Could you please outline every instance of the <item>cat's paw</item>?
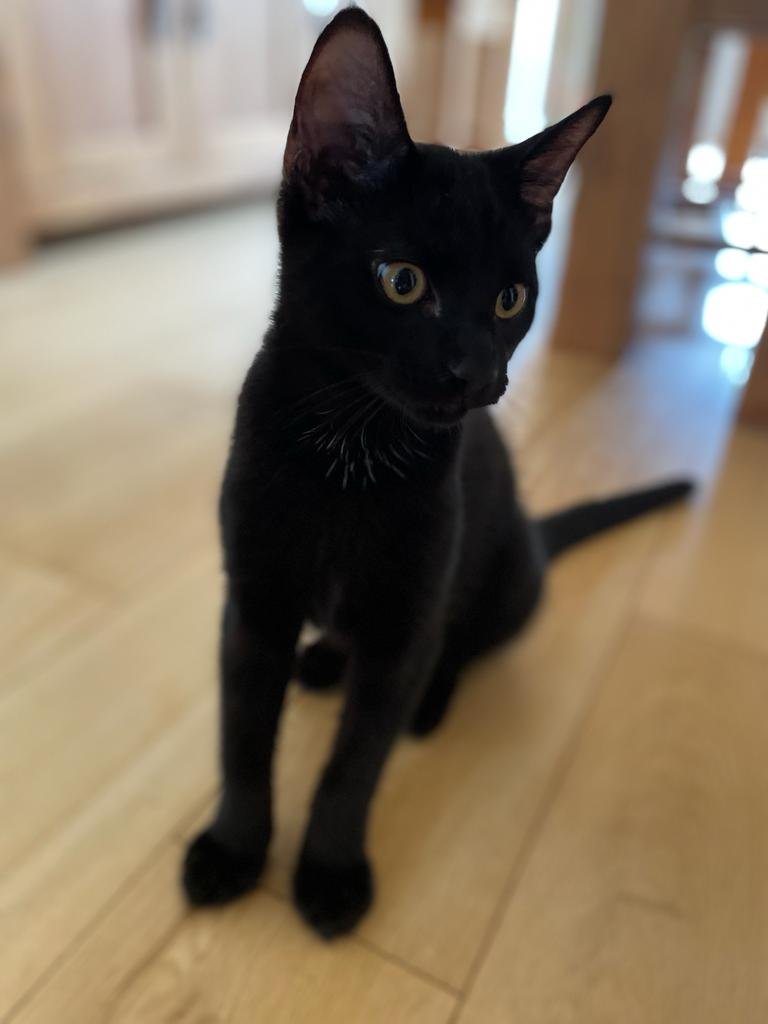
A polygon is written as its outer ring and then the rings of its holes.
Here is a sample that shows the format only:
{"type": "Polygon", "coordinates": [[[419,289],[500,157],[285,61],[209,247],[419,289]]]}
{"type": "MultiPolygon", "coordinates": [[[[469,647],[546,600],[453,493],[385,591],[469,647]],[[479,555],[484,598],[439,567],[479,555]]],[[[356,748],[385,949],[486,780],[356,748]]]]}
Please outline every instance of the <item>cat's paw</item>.
{"type": "Polygon", "coordinates": [[[373,897],[373,881],[371,869],[366,860],[348,866],[330,865],[317,861],[305,853],[301,858],[294,877],[294,900],[305,921],[325,939],[331,939],[351,931],[370,907],[373,897]]]}
{"type": "Polygon", "coordinates": [[[312,690],[325,690],[335,686],[341,681],[346,662],[346,654],[322,640],[318,640],[301,650],[297,657],[295,670],[296,678],[305,689],[312,690]]]}
{"type": "Polygon", "coordinates": [[[254,887],[262,871],[266,857],[266,842],[263,849],[246,856],[228,849],[208,829],[202,832],[192,841],[187,849],[182,870],[182,885],[190,903],[197,906],[223,904],[232,901],[254,887]]]}

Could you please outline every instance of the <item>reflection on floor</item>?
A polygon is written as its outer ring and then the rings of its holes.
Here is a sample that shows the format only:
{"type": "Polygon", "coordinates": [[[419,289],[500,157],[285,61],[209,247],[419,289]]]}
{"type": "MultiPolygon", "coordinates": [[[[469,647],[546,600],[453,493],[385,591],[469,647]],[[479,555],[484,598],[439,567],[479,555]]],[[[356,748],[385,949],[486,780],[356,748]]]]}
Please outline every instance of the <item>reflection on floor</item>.
{"type": "Polygon", "coordinates": [[[768,537],[768,436],[731,427],[738,389],[722,371],[720,345],[684,342],[667,323],[648,329],[619,365],[546,349],[540,339],[522,346],[497,420],[518,450],[524,490],[536,509],[685,470],[702,481],[694,504],[620,530],[575,552],[554,569],[547,608],[523,640],[474,666],[445,729],[429,743],[402,742],[392,762],[376,810],[371,843],[379,874],[379,902],[356,936],[330,947],[301,927],[287,900],[287,887],[312,781],[332,733],[338,700],[291,692],[278,763],[278,833],[263,888],[222,912],[189,913],[178,895],[176,876],[182,843],[208,808],[216,787],[214,649],[220,583],[213,511],[235,392],[270,308],[275,246],[272,210],[257,208],[222,212],[58,246],[0,284],[3,623],[0,693],[0,907],[0,1017],[14,1024],[309,1021],[506,1024],[510,1021],[764,1023],[768,1004],[768,818],[768,537]]]}
{"type": "Polygon", "coordinates": [[[640,333],[663,331],[688,341],[713,340],[721,346],[721,369],[735,384],[743,385],[749,377],[755,348],[761,337],[768,314],[768,214],[763,208],[765,191],[768,186],[768,160],[751,159],[744,165],[760,164],[760,179],[744,181],[736,190],[736,198],[729,194],[710,205],[662,206],[654,212],[652,230],[654,239],[646,248],[643,284],[640,289],[637,309],[640,333]],[[748,185],[753,193],[743,194],[748,185]]]}

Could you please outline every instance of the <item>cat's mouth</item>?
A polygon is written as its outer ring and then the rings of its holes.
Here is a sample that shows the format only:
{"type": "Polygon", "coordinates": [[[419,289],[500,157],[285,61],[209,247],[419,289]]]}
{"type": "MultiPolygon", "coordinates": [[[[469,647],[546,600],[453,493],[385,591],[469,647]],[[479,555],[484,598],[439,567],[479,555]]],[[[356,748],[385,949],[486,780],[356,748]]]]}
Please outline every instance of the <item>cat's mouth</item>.
{"type": "Polygon", "coordinates": [[[400,412],[424,425],[439,427],[449,427],[457,424],[467,412],[469,407],[463,397],[442,400],[437,402],[420,399],[378,381],[371,384],[372,389],[388,403],[395,406],[400,412]]]}
{"type": "Polygon", "coordinates": [[[422,402],[411,403],[411,408],[418,419],[437,425],[451,425],[457,423],[467,412],[466,402],[462,398],[457,398],[436,403],[422,402]]]}

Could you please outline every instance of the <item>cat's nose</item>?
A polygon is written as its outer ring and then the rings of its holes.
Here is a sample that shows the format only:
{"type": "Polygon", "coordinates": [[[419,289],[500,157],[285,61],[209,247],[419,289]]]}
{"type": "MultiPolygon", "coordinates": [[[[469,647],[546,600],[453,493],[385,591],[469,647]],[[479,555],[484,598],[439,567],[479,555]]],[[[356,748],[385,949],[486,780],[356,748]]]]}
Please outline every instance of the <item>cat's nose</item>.
{"type": "Polygon", "coordinates": [[[470,355],[466,354],[449,360],[447,367],[450,378],[454,381],[460,382],[465,387],[473,382],[477,375],[477,369],[470,355]]]}
{"type": "Polygon", "coordinates": [[[482,359],[477,353],[466,353],[449,359],[446,366],[445,382],[453,393],[465,400],[468,405],[484,404],[486,394],[495,378],[495,367],[489,366],[486,360],[482,359]]]}
{"type": "Polygon", "coordinates": [[[444,352],[444,370],[452,385],[458,390],[469,392],[486,386],[490,378],[494,376],[497,362],[494,349],[493,338],[473,322],[457,330],[446,346],[444,352]]]}

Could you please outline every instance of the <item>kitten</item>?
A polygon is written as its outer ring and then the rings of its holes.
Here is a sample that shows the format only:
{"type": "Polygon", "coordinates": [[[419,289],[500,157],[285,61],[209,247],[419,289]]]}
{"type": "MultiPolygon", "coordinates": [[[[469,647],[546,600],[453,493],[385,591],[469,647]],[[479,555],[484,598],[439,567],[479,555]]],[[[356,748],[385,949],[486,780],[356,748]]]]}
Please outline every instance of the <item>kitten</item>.
{"type": "Polygon", "coordinates": [[[507,387],[506,364],[532,324],[538,293],[535,259],[549,232],[553,200],[573,159],[606,114],[611,98],[602,96],[524,143],[491,152],[462,154],[441,146],[413,144],[408,134],[386,47],[376,24],[358,8],[347,8],[321,34],[301,79],[286,148],[278,212],[281,247],[280,291],[271,327],[243,385],[220,504],[227,587],[221,637],[222,790],[215,821],[189,846],[183,882],[193,904],[222,903],[254,886],[264,865],[272,827],[271,766],[276,730],[287,683],[294,671],[310,687],[345,679],[346,701],[332,754],[320,779],[294,881],[295,901],[306,920],[325,938],[349,931],[372,903],[373,879],[366,852],[367,813],[383,764],[400,730],[429,734],[443,718],[460,674],[470,660],[515,635],[536,607],[549,557],[597,531],[685,495],[691,486],[683,482],[580,507],[539,521],[529,520],[519,502],[507,453],[485,407],[497,401],[507,387]],[[308,619],[322,629],[322,638],[294,659],[300,629],[308,619]]]}

